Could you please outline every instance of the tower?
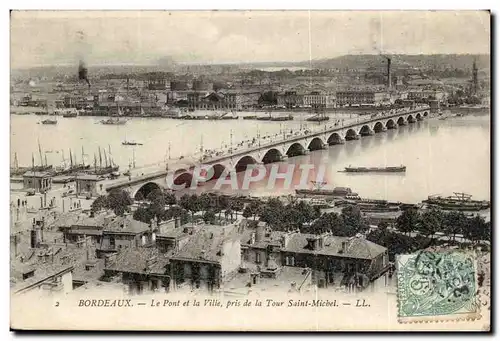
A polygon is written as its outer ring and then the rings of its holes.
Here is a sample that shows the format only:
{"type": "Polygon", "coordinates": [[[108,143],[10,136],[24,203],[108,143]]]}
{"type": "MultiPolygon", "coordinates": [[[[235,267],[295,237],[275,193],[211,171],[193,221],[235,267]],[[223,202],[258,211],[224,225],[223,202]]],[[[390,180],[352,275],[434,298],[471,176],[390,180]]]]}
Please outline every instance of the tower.
{"type": "Polygon", "coordinates": [[[473,62],[472,77],[472,95],[476,95],[478,91],[478,71],[475,57],[473,62]]]}

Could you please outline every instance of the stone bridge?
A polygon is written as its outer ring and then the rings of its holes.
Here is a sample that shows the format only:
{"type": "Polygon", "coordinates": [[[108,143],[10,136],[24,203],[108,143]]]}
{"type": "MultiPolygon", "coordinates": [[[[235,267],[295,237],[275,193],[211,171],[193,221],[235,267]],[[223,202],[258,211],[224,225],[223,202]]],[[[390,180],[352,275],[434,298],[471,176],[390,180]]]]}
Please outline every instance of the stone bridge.
{"type": "MultiPolygon", "coordinates": [[[[191,162],[178,163],[170,166],[170,170],[174,174],[173,178],[175,184],[191,183],[193,169],[201,163],[212,166],[213,175],[212,179],[218,178],[225,170],[238,172],[246,169],[249,164],[265,164],[282,161],[289,157],[304,155],[312,151],[325,149],[333,145],[342,144],[349,140],[356,140],[364,136],[368,136],[422,120],[430,114],[430,108],[420,108],[413,110],[402,110],[383,115],[379,115],[366,118],[360,118],[346,122],[342,125],[325,126],[322,130],[317,130],[313,132],[295,132],[285,133],[280,139],[256,143],[240,149],[234,149],[228,154],[203,160],[197,163],[191,162]]],[[[162,170],[123,181],[115,181],[106,186],[107,191],[114,189],[127,189],[133,198],[140,192],[145,197],[153,190],[159,188],[167,188],[167,170],[162,170]]]]}

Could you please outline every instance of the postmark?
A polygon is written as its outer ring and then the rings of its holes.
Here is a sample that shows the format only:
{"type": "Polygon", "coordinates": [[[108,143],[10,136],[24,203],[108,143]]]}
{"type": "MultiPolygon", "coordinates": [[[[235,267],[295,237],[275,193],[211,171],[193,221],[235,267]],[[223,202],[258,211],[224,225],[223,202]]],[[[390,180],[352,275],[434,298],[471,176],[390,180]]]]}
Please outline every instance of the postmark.
{"type": "Polygon", "coordinates": [[[473,253],[455,250],[449,251],[429,251],[425,250],[414,254],[397,256],[397,293],[399,322],[422,322],[467,319],[475,319],[479,317],[479,305],[477,275],[477,263],[473,253]]]}

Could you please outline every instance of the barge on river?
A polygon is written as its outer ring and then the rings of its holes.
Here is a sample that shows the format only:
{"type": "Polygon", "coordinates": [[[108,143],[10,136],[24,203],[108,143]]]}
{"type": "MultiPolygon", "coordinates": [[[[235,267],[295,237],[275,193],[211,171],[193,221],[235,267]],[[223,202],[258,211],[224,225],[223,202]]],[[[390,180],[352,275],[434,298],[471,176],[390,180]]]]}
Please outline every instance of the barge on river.
{"type": "Polygon", "coordinates": [[[350,167],[345,167],[345,172],[350,173],[395,173],[406,172],[406,166],[402,166],[380,167],[354,167],[348,166],[350,167]]]}

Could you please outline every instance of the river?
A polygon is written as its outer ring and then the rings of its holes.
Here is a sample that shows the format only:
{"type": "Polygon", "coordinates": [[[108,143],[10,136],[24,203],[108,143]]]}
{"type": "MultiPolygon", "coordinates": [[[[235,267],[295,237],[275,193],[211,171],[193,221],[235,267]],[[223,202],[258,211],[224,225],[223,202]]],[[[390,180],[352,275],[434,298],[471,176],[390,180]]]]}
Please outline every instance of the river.
{"type": "MultiPolygon", "coordinates": [[[[326,179],[327,187],[340,186],[349,187],[363,197],[413,202],[417,202],[432,194],[450,195],[454,192],[465,192],[473,195],[475,199],[490,199],[490,117],[488,113],[451,118],[444,120],[431,119],[370,136],[357,141],[349,141],[342,145],[332,146],[325,150],[312,152],[308,155],[290,158],[279,164],[313,164],[317,168],[321,164],[327,168],[326,179]],[[387,166],[404,164],[408,170],[403,174],[352,174],[337,172],[348,166],[387,166]]],[[[38,140],[49,164],[59,165],[64,157],[69,160],[69,148],[80,163],[83,146],[86,163],[93,163],[94,153],[99,161],[98,147],[110,152],[115,163],[124,171],[135,157],[136,166],[162,164],[168,159],[191,154],[199,150],[202,145],[204,149],[215,149],[254,137],[258,128],[261,136],[279,134],[281,130],[295,129],[307,123],[296,120],[288,122],[271,122],[247,120],[207,121],[187,121],[157,118],[131,118],[124,126],[113,126],[98,124],[100,118],[90,117],[65,118],[59,117],[57,125],[42,125],[37,123],[43,118],[33,115],[11,115],[11,157],[16,153],[20,166],[31,166],[32,154],[39,165],[38,140]],[[121,144],[124,139],[142,142],[143,146],[125,146],[121,144]]],[[[268,189],[264,180],[251,187],[253,195],[280,194],[292,193],[294,189],[268,189]]],[[[204,190],[213,186],[213,182],[199,190],[204,190]]],[[[101,151],[101,157],[104,164],[104,151],[101,151]]],[[[318,124],[308,123],[312,127],[318,124]]]]}

